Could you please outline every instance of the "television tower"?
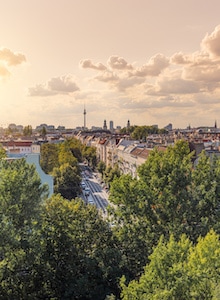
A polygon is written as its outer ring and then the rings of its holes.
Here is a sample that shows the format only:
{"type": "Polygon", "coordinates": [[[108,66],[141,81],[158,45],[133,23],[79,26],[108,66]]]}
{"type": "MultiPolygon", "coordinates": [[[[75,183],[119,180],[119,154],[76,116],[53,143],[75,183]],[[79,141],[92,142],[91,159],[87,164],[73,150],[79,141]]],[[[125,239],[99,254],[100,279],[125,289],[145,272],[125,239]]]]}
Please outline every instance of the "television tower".
{"type": "Polygon", "coordinates": [[[84,117],[84,130],[86,130],[86,111],[85,106],[84,104],[84,109],[83,113],[84,117]]]}

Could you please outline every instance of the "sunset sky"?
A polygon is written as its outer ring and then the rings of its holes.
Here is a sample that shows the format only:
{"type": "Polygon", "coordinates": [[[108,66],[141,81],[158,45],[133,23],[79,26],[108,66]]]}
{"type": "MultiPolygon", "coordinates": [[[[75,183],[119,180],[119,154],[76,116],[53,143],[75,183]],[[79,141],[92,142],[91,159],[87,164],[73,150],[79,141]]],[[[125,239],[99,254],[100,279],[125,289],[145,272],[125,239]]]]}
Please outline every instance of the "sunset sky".
{"type": "Polygon", "coordinates": [[[216,119],[218,127],[220,126],[220,0],[212,0],[77,0],[0,0],[0,126],[7,127],[9,123],[37,126],[43,123],[57,126],[61,125],[71,128],[83,125],[83,110],[85,105],[87,113],[87,127],[103,125],[104,120],[114,122],[114,126],[126,126],[128,119],[131,125],[150,125],[157,124],[161,128],[172,122],[174,128],[196,127],[204,125],[213,126],[216,119]]]}

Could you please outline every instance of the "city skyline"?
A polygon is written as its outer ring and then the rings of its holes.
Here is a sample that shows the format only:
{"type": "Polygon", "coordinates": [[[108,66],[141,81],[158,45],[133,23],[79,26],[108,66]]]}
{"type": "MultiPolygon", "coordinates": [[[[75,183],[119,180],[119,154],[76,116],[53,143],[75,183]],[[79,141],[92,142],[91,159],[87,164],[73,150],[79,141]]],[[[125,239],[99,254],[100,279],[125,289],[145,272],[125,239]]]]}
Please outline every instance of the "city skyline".
{"type": "Polygon", "coordinates": [[[160,129],[172,122],[174,128],[186,128],[189,124],[193,127],[206,126],[213,126],[216,119],[219,124],[220,100],[220,38],[219,1],[191,0],[181,1],[167,0],[166,2],[141,0],[137,1],[129,0],[114,1],[110,0],[85,0],[79,1],[61,0],[55,2],[42,0],[36,1],[25,0],[21,2],[0,0],[1,17],[0,24],[0,105],[0,127],[11,123],[36,126],[43,123],[65,126],[67,129],[85,125],[90,129],[92,125],[103,127],[103,120],[113,120],[115,125],[126,126],[128,120],[134,125],[149,125],[158,124],[160,129]],[[86,121],[84,117],[84,109],[86,109],[86,121]]]}

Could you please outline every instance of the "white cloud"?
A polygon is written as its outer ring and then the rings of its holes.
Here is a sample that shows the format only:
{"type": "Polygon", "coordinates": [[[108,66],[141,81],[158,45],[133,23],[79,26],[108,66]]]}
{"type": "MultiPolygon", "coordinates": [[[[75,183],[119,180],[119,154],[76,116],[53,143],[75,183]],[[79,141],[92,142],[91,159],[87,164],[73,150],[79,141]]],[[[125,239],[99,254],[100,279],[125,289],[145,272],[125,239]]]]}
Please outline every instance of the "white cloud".
{"type": "Polygon", "coordinates": [[[79,88],[75,82],[73,77],[70,75],[65,75],[67,76],[58,77],[50,79],[50,80],[48,83],[48,88],[53,91],[55,91],[61,94],[63,93],[66,94],[74,92],[78,90],[79,90],[79,88]]]}
{"type": "Polygon", "coordinates": [[[121,70],[131,70],[133,69],[132,65],[127,63],[127,62],[124,58],[117,56],[111,56],[110,58],[109,56],[108,63],[107,61],[109,67],[112,69],[121,70]]]}
{"type": "Polygon", "coordinates": [[[111,71],[107,70],[106,70],[100,74],[96,76],[95,77],[96,80],[103,82],[113,83],[114,82],[118,82],[119,78],[118,75],[111,71]]]}
{"type": "Polygon", "coordinates": [[[206,34],[206,35],[202,41],[201,45],[212,57],[216,58],[220,58],[220,25],[218,25],[210,35],[206,34]]]}
{"type": "Polygon", "coordinates": [[[5,48],[1,48],[3,49],[0,49],[0,61],[4,61],[7,65],[11,66],[15,66],[22,63],[26,61],[26,59],[24,55],[20,53],[14,53],[9,49],[5,48]]]}
{"type": "Polygon", "coordinates": [[[181,52],[177,52],[179,53],[176,53],[172,56],[170,60],[171,62],[171,63],[179,65],[183,65],[192,63],[192,61],[189,56],[190,55],[185,55],[181,52]]]}
{"type": "Polygon", "coordinates": [[[136,77],[123,77],[125,78],[121,78],[115,83],[115,87],[119,90],[118,91],[122,92],[128,90],[126,89],[131,89],[136,86],[140,86],[145,81],[144,78],[136,77]]]}
{"type": "Polygon", "coordinates": [[[32,97],[38,96],[36,97],[44,97],[51,96],[57,94],[53,91],[48,89],[49,88],[45,85],[39,84],[34,87],[29,88],[28,91],[28,95],[32,97]]]}
{"type": "Polygon", "coordinates": [[[156,54],[155,56],[151,57],[147,64],[143,65],[142,67],[137,69],[130,73],[133,75],[143,77],[154,76],[158,76],[163,70],[169,66],[169,59],[162,54],[156,54]]]}
{"type": "Polygon", "coordinates": [[[40,97],[45,96],[49,96],[63,94],[68,94],[73,93],[79,90],[79,88],[75,82],[75,81],[72,75],[66,75],[64,76],[52,78],[45,84],[39,84],[34,87],[29,88],[28,91],[28,95],[31,96],[38,96],[40,97]]]}
{"type": "Polygon", "coordinates": [[[86,69],[87,68],[93,69],[95,70],[99,70],[101,71],[106,70],[106,67],[101,63],[94,64],[91,60],[87,59],[83,60],[81,60],[79,64],[80,66],[81,67],[86,69]]]}
{"type": "Polygon", "coordinates": [[[159,88],[158,92],[164,94],[192,94],[200,92],[200,85],[196,82],[191,81],[189,80],[185,80],[180,78],[170,79],[163,78],[163,80],[159,81],[158,84],[159,88]]]}
{"type": "Polygon", "coordinates": [[[10,67],[16,66],[26,61],[26,59],[24,55],[20,53],[15,53],[10,50],[11,49],[5,48],[1,48],[0,51],[0,77],[5,78],[10,76],[11,72],[9,71],[10,67]]]}

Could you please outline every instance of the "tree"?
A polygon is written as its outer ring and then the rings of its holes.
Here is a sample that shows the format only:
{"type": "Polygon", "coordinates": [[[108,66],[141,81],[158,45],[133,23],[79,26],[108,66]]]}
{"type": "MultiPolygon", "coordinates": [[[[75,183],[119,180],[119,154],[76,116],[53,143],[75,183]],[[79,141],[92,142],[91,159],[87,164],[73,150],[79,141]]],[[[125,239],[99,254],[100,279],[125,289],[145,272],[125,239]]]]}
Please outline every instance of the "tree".
{"type": "Polygon", "coordinates": [[[87,161],[89,166],[93,169],[95,169],[95,168],[97,164],[96,149],[95,147],[91,147],[85,146],[85,147],[82,152],[82,154],[83,158],[87,161]]]}
{"type": "Polygon", "coordinates": [[[59,147],[58,159],[59,163],[60,166],[66,163],[71,164],[69,165],[76,166],[78,164],[78,160],[77,159],[73,154],[70,148],[68,143],[64,142],[59,147]]]}
{"type": "Polygon", "coordinates": [[[65,198],[69,200],[73,199],[79,195],[81,191],[80,185],[81,181],[81,177],[79,174],[79,170],[77,166],[73,166],[68,163],[66,163],[58,167],[53,169],[53,173],[52,174],[54,178],[54,191],[55,193],[59,193],[65,198]]]}
{"type": "Polygon", "coordinates": [[[120,171],[120,170],[117,164],[113,167],[113,168],[109,166],[107,167],[106,167],[103,178],[105,182],[106,182],[109,187],[110,187],[111,184],[115,178],[119,178],[121,174],[120,171]]]}
{"type": "Polygon", "coordinates": [[[42,229],[39,235],[42,255],[40,265],[45,267],[41,271],[41,287],[44,289],[44,298],[63,299],[104,299],[104,295],[114,292],[116,288],[116,279],[119,275],[118,270],[119,260],[119,256],[110,230],[108,224],[98,215],[98,211],[92,206],[86,206],[82,200],[77,199],[71,202],[64,199],[58,194],[46,202],[46,204],[43,208],[42,219],[42,229]]]}
{"type": "Polygon", "coordinates": [[[41,135],[43,139],[47,139],[46,138],[47,131],[45,126],[44,125],[40,132],[41,135]]]}
{"type": "Polygon", "coordinates": [[[32,126],[30,125],[28,125],[24,127],[23,131],[23,135],[26,136],[31,136],[32,134],[32,126]]]}
{"type": "Polygon", "coordinates": [[[97,166],[97,169],[100,174],[101,172],[102,177],[103,177],[105,169],[106,169],[106,164],[102,161],[100,161],[97,166]]]}
{"type": "Polygon", "coordinates": [[[120,260],[120,254],[117,249],[117,245],[107,222],[103,220],[94,206],[87,206],[80,198],[73,201],[68,201],[59,195],[46,199],[45,189],[41,185],[33,166],[26,164],[24,160],[9,162],[4,160],[0,165],[0,252],[0,299],[93,299],[102,300],[106,295],[118,292],[117,280],[121,275],[119,268],[120,260]]]}
{"type": "Polygon", "coordinates": [[[124,273],[129,280],[139,276],[148,260],[148,256],[151,252],[152,245],[156,239],[155,236],[155,230],[153,226],[154,222],[150,222],[151,211],[151,207],[149,203],[145,201],[147,196],[146,191],[141,187],[142,183],[129,175],[122,175],[121,177],[116,179],[111,183],[109,201],[115,205],[108,208],[110,216],[114,222],[113,232],[118,240],[120,250],[122,254],[122,265],[123,275],[124,273]]]}
{"type": "MultiPolygon", "coordinates": [[[[203,151],[200,155],[198,163],[192,174],[192,187],[193,195],[192,200],[193,206],[192,208],[194,213],[193,218],[194,226],[198,227],[200,233],[203,237],[212,227],[220,233],[220,190],[220,159],[216,156],[209,158],[203,151]]],[[[196,239],[198,236],[196,234],[196,239]]]]}
{"type": "Polygon", "coordinates": [[[1,159],[6,157],[6,151],[2,146],[0,143],[0,161],[1,159]]]}
{"type": "Polygon", "coordinates": [[[168,236],[172,233],[176,238],[184,232],[195,242],[201,233],[204,237],[212,227],[219,228],[220,216],[219,208],[220,202],[220,160],[215,157],[212,161],[203,153],[200,158],[199,162],[195,168],[192,162],[193,153],[190,153],[188,143],[184,141],[179,141],[172,147],[168,147],[165,152],[153,151],[149,158],[139,169],[139,176],[141,181],[145,183],[152,202],[152,210],[157,219],[157,223],[162,229],[161,234],[168,236]]]}
{"type": "Polygon", "coordinates": [[[30,226],[34,217],[38,212],[40,202],[47,197],[48,193],[46,186],[42,186],[40,179],[38,175],[34,166],[29,164],[23,159],[19,159],[11,162],[4,160],[0,161],[0,202],[1,212],[4,216],[8,218],[18,232],[25,230],[30,226]]]}
{"type": "Polygon", "coordinates": [[[0,247],[0,299],[14,299],[25,298],[28,293],[29,288],[32,283],[31,274],[34,269],[34,252],[32,246],[32,242],[36,239],[32,239],[35,229],[35,225],[38,221],[40,206],[48,194],[46,187],[41,185],[40,179],[33,165],[28,165],[24,159],[11,161],[0,160],[0,238],[1,242],[0,247]]]}
{"type": "Polygon", "coordinates": [[[44,172],[48,174],[52,173],[53,169],[54,168],[59,166],[58,157],[59,150],[58,145],[50,143],[45,143],[41,145],[41,150],[40,163],[41,167],[44,171],[44,172]]]}
{"type": "Polygon", "coordinates": [[[184,232],[194,243],[200,235],[205,236],[211,228],[215,228],[218,232],[220,225],[219,209],[220,205],[219,199],[220,187],[220,160],[214,159],[212,163],[204,156],[200,161],[197,167],[193,169],[192,158],[187,142],[179,141],[173,146],[168,147],[165,152],[154,149],[150,154],[147,160],[138,170],[139,179],[134,179],[127,175],[123,175],[111,184],[110,195],[110,201],[116,205],[111,207],[112,218],[115,219],[115,226],[114,230],[122,244],[122,250],[130,249],[124,252],[124,261],[127,261],[128,268],[127,272],[131,278],[139,275],[147,261],[147,258],[161,235],[168,240],[171,234],[178,240],[184,232]],[[139,249],[141,244],[145,250],[146,255],[145,259],[139,249]],[[139,261],[138,266],[133,262],[139,261]]]}
{"type": "Polygon", "coordinates": [[[139,280],[135,280],[131,282],[126,286],[124,276],[121,281],[122,293],[122,300],[133,299],[181,299],[185,300],[190,299],[213,299],[213,296],[217,294],[218,290],[220,265],[220,245],[219,236],[211,230],[204,238],[200,238],[195,246],[190,241],[185,235],[182,235],[179,241],[176,241],[172,235],[167,243],[161,236],[159,243],[150,256],[150,262],[146,266],[142,275],[139,280]]]}
{"type": "MultiPolygon", "coordinates": [[[[70,154],[79,162],[83,161],[82,160],[82,151],[83,145],[77,139],[73,138],[69,139],[66,139],[61,145],[60,143],[59,152],[60,152],[68,154],[70,159],[71,159],[70,154]]],[[[64,162],[69,162],[70,164],[70,161],[66,161],[64,162]]]]}

